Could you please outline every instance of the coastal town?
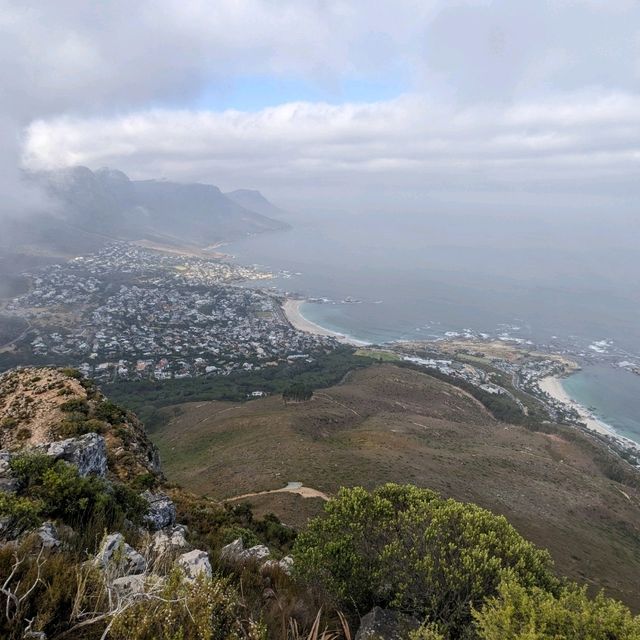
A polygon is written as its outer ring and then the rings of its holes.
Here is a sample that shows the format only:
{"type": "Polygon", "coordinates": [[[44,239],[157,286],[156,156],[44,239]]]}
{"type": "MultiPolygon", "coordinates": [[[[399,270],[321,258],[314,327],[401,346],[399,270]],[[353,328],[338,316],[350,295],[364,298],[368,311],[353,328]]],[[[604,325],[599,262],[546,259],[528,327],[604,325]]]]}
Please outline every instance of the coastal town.
{"type": "MultiPolygon", "coordinates": [[[[79,257],[26,274],[30,284],[28,291],[7,301],[2,310],[3,316],[27,323],[24,332],[4,348],[25,364],[68,364],[100,382],[149,379],[158,381],[254,372],[284,364],[308,363],[346,343],[375,359],[384,354],[439,375],[513,408],[520,415],[527,417],[533,406],[542,407],[549,421],[578,425],[596,433],[618,452],[633,452],[633,460],[637,461],[637,445],[616,435],[587,409],[570,400],[558,380],[579,368],[570,353],[558,353],[501,336],[454,334],[440,340],[404,342],[381,346],[365,345],[310,322],[300,313],[304,302],[265,286],[275,275],[251,266],[238,265],[217,257],[160,252],[129,243],[115,241],[97,253],[79,257]]],[[[598,343],[590,352],[601,353],[606,345],[598,343]]],[[[631,370],[636,363],[621,363],[631,370]]]]}
{"type": "Polygon", "coordinates": [[[281,299],[273,293],[241,285],[269,279],[271,274],[220,260],[159,253],[125,243],[114,243],[95,254],[82,257],[29,274],[31,285],[29,292],[10,300],[4,311],[24,319],[30,327],[14,348],[24,354],[25,362],[63,362],[74,365],[84,374],[100,380],[151,378],[160,380],[205,375],[227,375],[235,371],[253,371],[295,359],[313,359],[315,353],[334,348],[334,338],[297,331],[287,320],[281,308],[281,299]]]}

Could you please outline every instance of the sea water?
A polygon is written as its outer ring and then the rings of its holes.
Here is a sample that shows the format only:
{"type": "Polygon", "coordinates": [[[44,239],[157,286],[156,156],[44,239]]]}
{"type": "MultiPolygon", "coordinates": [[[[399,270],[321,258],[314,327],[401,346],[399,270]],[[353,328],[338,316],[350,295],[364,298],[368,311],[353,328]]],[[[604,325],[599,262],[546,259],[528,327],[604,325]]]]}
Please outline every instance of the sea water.
{"type": "Polygon", "coordinates": [[[567,391],[582,404],[595,407],[597,415],[628,436],[640,440],[640,377],[610,365],[618,359],[640,357],[640,276],[628,266],[640,264],[640,253],[631,246],[611,246],[581,237],[578,232],[549,238],[536,226],[493,224],[487,229],[466,217],[435,221],[408,216],[350,216],[328,215],[292,220],[292,229],[281,233],[265,234],[234,243],[227,248],[239,263],[259,265],[284,274],[270,283],[282,290],[325,301],[304,304],[300,310],[307,319],[329,329],[371,343],[413,339],[428,340],[473,332],[585,355],[585,371],[567,381],[567,391]],[[589,357],[609,358],[608,364],[589,366],[589,357]]]}

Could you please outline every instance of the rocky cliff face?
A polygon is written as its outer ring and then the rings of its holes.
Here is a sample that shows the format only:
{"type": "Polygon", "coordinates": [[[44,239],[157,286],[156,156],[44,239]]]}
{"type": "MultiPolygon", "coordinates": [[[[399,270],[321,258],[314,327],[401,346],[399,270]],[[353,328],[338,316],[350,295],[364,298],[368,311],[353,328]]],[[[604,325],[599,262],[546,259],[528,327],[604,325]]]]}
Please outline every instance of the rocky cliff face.
{"type": "Polygon", "coordinates": [[[97,390],[91,381],[81,379],[73,370],[50,368],[26,368],[7,372],[0,377],[0,460],[21,451],[37,452],[75,464],[82,476],[92,473],[127,480],[145,473],[161,476],[158,451],[147,437],[142,425],[135,416],[111,403],[97,390]]]}

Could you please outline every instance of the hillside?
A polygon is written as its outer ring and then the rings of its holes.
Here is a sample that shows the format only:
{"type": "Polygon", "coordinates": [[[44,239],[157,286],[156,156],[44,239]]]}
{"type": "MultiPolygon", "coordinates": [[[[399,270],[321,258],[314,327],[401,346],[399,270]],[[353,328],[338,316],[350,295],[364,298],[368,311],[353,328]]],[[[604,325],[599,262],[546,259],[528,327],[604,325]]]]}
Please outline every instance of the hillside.
{"type": "MultiPolygon", "coordinates": [[[[187,246],[204,247],[223,241],[235,239],[248,235],[287,228],[286,224],[225,196],[216,186],[205,184],[184,184],[161,180],[132,181],[124,172],[105,168],[94,171],[82,166],[28,175],[28,178],[49,196],[49,211],[24,221],[13,221],[11,230],[12,246],[18,244],[34,251],[37,247],[64,254],[92,251],[112,239],[133,240],[146,240],[173,247],[187,246]]],[[[259,209],[276,208],[261,196],[259,203],[259,209]]]]}
{"type": "Polygon", "coordinates": [[[164,637],[191,640],[493,640],[535,630],[540,640],[575,637],[634,640],[640,632],[640,620],[620,603],[600,595],[591,599],[583,588],[560,577],[548,552],[522,537],[507,519],[475,504],[448,499],[453,494],[492,504],[536,542],[546,540],[556,559],[556,566],[637,606],[633,581],[637,571],[638,492],[606,480],[588,443],[561,431],[546,436],[499,423],[478,402],[459,389],[415,371],[384,364],[349,374],[339,386],[317,391],[311,401],[285,405],[277,397],[241,404],[205,403],[169,408],[176,420],[156,436],[166,452],[169,472],[199,491],[237,499],[225,502],[188,492],[163,477],[156,451],[137,418],[105,397],[73,369],[23,368],[0,375],[0,638],[151,640],[164,637]],[[260,517],[235,493],[282,487],[285,477],[306,483],[288,486],[293,493],[273,493],[249,498],[259,504],[260,517]],[[273,510],[300,524],[297,532],[267,510],[273,510]],[[323,516],[304,522],[323,505],[323,516]],[[376,484],[401,476],[403,483],[376,484]],[[357,482],[370,487],[341,488],[357,482]]]}
{"type": "MultiPolygon", "coordinates": [[[[586,437],[566,428],[554,428],[550,434],[496,422],[480,404],[460,390],[416,371],[383,365],[352,373],[343,384],[317,392],[310,402],[284,405],[279,395],[245,403],[205,402],[184,404],[164,410],[173,418],[150,435],[160,449],[167,478],[199,494],[222,499],[284,487],[289,482],[301,482],[304,486],[333,496],[340,486],[362,485],[371,488],[385,482],[408,482],[433,489],[458,500],[471,501],[506,516],[524,536],[549,549],[562,573],[601,588],[639,609],[637,578],[640,567],[640,491],[610,480],[612,460],[586,437]]],[[[299,526],[322,509],[323,500],[283,492],[247,497],[257,513],[275,512],[283,521],[299,526]]]]}
{"type": "Polygon", "coordinates": [[[226,197],[245,208],[269,217],[279,218],[285,216],[286,212],[267,200],[261,192],[257,190],[243,189],[239,189],[234,191],[224,193],[226,197]]]}

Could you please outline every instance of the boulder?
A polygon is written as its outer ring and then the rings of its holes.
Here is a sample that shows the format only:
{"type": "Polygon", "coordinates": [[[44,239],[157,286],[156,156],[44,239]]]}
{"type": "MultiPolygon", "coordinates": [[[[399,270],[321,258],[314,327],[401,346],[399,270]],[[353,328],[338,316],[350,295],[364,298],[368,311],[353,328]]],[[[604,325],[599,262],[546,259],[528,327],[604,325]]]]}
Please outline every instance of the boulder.
{"type": "Polygon", "coordinates": [[[239,558],[241,562],[254,561],[259,562],[269,557],[270,553],[269,548],[264,545],[257,545],[248,549],[247,549],[242,552],[239,558]]]}
{"type": "Polygon", "coordinates": [[[0,450],[0,491],[9,492],[15,492],[18,487],[18,482],[12,475],[10,467],[10,462],[13,455],[8,451],[4,450],[0,450]]]}
{"type": "Polygon", "coordinates": [[[173,527],[169,527],[155,532],[152,537],[151,544],[151,551],[157,557],[164,556],[179,551],[184,551],[190,547],[186,539],[186,528],[182,525],[174,525],[173,527]]]}
{"type": "Polygon", "coordinates": [[[264,573],[269,570],[274,569],[278,569],[287,575],[291,575],[293,569],[294,559],[290,556],[286,556],[279,561],[275,560],[268,560],[263,564],[261,568],[261,572],[264,573]]]}
{"type": "Polygon", "coordinates": [[[51,550],[56,549],[62,545],[58,535],[57,529],[53,523],[46,521],[36,530],[36,534],[39,538],[41,544],[45,549],[49,549],[51,550]]]}
{"type": "Polygon", "coordinates": [[[111,584],[116,593],[121,597],[127,595],[144,593],[146,577],[144,575],[136,574],[132,574],[114,579],[111,584]]]}
{"type": "Polygon", "coordinates": [[[96,433],[88,433],[76,438],[71,438],[55,442],[50,442],[38,446],[34,449],[58,460],[63,460],[76,466],[80,475],[85,476],[92,474],[104,476],[107,470],[107,459],[106,446],[104,437],[96,433]]]}
{"type": "Polygon", "coordinates": [[[144,521],[148,528],[155,531],[160,530],[175,524],[176,516],[176,507],[172,500],[165,494],[161,492],[152,493],[151,491],[147,490],[140,495],[149,503],[149,509],[144,521]]]}
{"type": "Polygon", "coordinates": [[[220,554],[220,559],[225,562],[230,563],[237,562],[241,555],[244,550],[244,546],[243,542],[241,538],[237,538],[232,542],[226,545],[221,549],[220,554]]]}
{"type": "Polygon", "coordinates": [[[419,628],[420,622],[414,618],[393,610],[384,609],[376,607],[361,619],[360,626],[354,640],[406,640],[410,632],[419,628]]]}
{"type": "Polygon", "coordinates": [[[108,536],[104,539],[96,556],[96,564],[104,569],[108,568],[122,575],[143,573],[146,569],[147,565],[146,561],[143,556],[124,541],[124,537],[119,533],[115,533],[108,536]]]}
{"type": "Polygon", "coordinates": [[[190,552],[183,554],[177,559],[177,563],[184,573],[187,581],[195,581],[201,575],[207,578],[211,578],[212,574],[212,570],[208,554],[201,550],[196,549],[190,552]]]}
{"type": "Polygon", "coordinates": [[[220,554],[220,559],[228,563],[241,563],[251,561],[261,562],[270,556],[270,550],[264,545],[257,545],[251,548],[245,549],[242,539],[238,538],[231,543],[222,548],[220,554]]]}

